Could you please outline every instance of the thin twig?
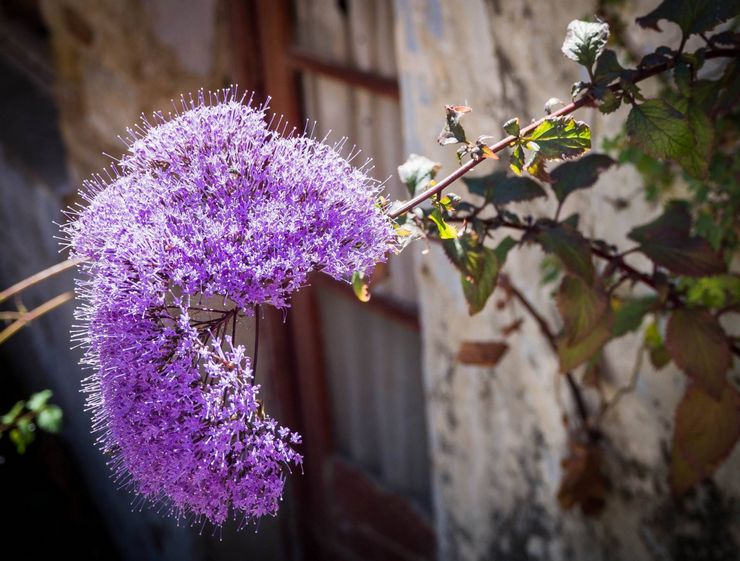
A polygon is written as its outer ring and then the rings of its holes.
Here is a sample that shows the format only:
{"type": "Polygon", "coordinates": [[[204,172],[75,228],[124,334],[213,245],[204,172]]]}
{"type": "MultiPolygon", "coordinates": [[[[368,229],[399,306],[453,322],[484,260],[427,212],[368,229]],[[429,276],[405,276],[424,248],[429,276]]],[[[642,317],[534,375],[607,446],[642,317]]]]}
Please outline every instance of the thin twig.
{"type": "Polygon", "coordinates": [[[68,291],[57,296],[51,299],[34,309],[26,313],[20,318],[14,322],[0,333],[0,345],[5,342],[23,327],[32,321],[49,312],[74,298],[74,291],[68,291]]]}
{"type": "MultiPolygon", "coordinates": [[[[533,319],[535,320],[553,352],[558,355],[557,343],[556,339],[546,319],[540,314],[519,289],[512,285],[510,279],[503,275],[500,278],[500,282],[504,288],[514,296],[524,307],[533,319]]],[[[592,429],[590,421],[590,417],[582,394],[571,372],[565,372],[565,377],[574,400],[583,427],[588,433],[590,437],[596,437],[596,433],[592,429]]]]}
{"type": "Polygon", "coordinates": [[[22,280],[8,288],[0,292],[0,304],[12,296],[46,279],[69,269],[84,261],[84,259],[70,259],[50,267],[22,280]]]}
{"type": "Polygon", "coordinates": [[[636,387],[638,377],[641,369],[645,351],[644,344],[638,350],[635,362],[627,385],[619,388],[611,398],[603,403],[598,416],[599,423],[611,409],[612,410],[625,395],[631,393],[636,387]]]}

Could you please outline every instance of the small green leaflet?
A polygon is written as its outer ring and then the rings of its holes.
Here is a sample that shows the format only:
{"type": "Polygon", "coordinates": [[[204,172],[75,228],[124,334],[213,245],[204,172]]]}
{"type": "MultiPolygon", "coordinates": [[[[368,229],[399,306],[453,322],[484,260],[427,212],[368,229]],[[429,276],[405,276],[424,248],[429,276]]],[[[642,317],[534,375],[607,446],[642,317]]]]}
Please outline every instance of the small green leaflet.
{"type": "Polygon", "coordinates": [[[594,63],[601,53],[604,48],[609,37],[609,28],[608,24],[599,22],[594,23],[577,20],[572,20],[568,26],[566,36],[562,47],[562,51],[566,57],[584,66],[590,70],[594,63]]]}
{"type": "Polygon", "coordinates": [[[429,217],[436,225],[441,239],[443,240],[456,238],[458,234],[455,227],[445,222],[439,208],[435,208],[429,215],[429,217]]]}

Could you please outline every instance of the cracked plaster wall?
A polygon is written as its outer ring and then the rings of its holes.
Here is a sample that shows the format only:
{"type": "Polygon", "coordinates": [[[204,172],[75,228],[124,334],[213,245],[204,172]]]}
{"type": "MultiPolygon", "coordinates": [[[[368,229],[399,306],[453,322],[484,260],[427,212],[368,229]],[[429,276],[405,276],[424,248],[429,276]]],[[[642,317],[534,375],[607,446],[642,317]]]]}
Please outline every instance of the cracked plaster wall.
{"type": "MultiPolygon", "coordinates": [[[[691,500],[673,503],[666,486],[667,455],[673,411],[684,387],[684,377],[675,370],[642,369],[636,391],[624,398],[606,420],[604,453],[612,486],[606,509],[599,518],[588,518],[575,511],[561,512],[556,499],[567,442],[562,417],[574,409],[554,359],[534,322],[528,319],[503,361],[494,368],[463,366],[454,360],[460,341],[501,339],[500,328],[512,320],[508,312],[495,309],[495,295],[481,314],[469,318],[459,284],[459,276],[436,245],[425,255],[420,245],[407,251],[415,251],[423,327],[425,387],[431,447],[436,524],[442,560],[573,560],[730,559],[737,555],[740,449],[736,449],[711,482],[691,500]]],[[[587,77],[559,52],[568,22],[594,13],[597,3],[581,0],[566,3],[525,0],[396,0],[396,33],[401,82],[405,152],[422,154],[444,163],[441,176],[456,167],[454,151],[436,145],[445,104],[467,104],[474,110],[465,120],[469,138],[484,134],[502,135],[501,123],[516,115],[525,123],[542,115],[544,102],[553,95],[567,100],[572,82],[587,77]]],[[[593,189],[579,192],[566,203],[564,215],[580,211],[587,233],[625,244],[627,230],[657,213],[635,198],[629,211],[617,214],[606,197],[629,196],[640,183],[636,173],[626,168],[608,172],[593,189]]],[[[530,248],[510,253],[506,268],[511,278],[551,321],[558,317],[552,301],[539,283],[540,250],[530,248]]],[[[607,350],[608,391],[626,384],[639,340],[630,335],[607,350]]],[[[594,110],[581,110],[577,117],[591,124],[596,148],[604,137],[616,133],[626,113],[605,120],[594,110]]],[[[648,52],[661,41],[676,40],[674,29],[662,36],[641,31],[629,37],[637,51],[648,52]]],[[[656,2],[625,2],[626,21],[649,11],[656,2]]],[[[547,203],[527,203],[515,208],[522,212],[547,212],[547,203]]],[[[459,183],[450,190],[462,195],[467,190],[459,183]]]]}

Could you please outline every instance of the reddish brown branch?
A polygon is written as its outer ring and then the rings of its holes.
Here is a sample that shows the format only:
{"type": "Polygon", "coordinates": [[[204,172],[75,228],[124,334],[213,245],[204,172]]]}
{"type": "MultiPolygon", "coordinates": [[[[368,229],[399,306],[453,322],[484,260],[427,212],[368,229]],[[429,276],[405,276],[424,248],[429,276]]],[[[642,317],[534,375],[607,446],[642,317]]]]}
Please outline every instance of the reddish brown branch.
{"type": "MultiPolygon", "coordinates": [[[[485,158],[471,160],[425,191],[414,197],[393,212],[388,215],[394,219],[404,214],[426,200],[440,193],[451,184],[466,174],[482,162],[485,158]]],[[[585,96],[540,119],[521,129],[520,137],[524,137],[548,119],[570,114],[584,106],[593,105],[594,100],[590,95],[585,96]]],[[[668,70],[674,66],[674,61],[670,60],[655,66],[638,70],[630,83],[635,84],[668,70]]],[[[705,59],[739,56],[740,49],[725,49],[717,48],[709,50],[705,53],[705,59]]],[[[494,153],[498,153],[511,145],[518,137],[509,136],[488,147],[494,153]]],[[[609,87],[613,92],[622,90],[618,81],[609,87]]]]}

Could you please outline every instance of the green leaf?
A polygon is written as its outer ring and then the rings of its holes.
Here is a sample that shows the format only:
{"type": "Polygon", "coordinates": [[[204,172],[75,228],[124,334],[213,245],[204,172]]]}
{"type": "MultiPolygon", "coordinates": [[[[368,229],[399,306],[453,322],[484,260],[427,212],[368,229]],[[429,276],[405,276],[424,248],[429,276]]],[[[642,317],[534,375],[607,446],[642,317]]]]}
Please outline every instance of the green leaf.
{"type": "Polygon", "coordinates": [[[53,394],[51,390],[46,389],[40,392],[31,395],[27,403],[27,408],[31,411],[37,412],[41,410],[47,403],[53,394]]]}
{"type": "Polygon", "coordinates": [[[686,116],[662,99],[653,99],[632,107],[627,119],[626,128],[630,142],[648,154],[659,159],[676,159],[688,153],[692,148],[691,139],[688,120],[686,116]]]}
{"type": "Polygon", "coordinates": [[[439,233],[440,239],[444,240],[456,238],[458,234],[455,227],[445,222],[443,217],[439,208],[435,208],[429,215],[429,217],[436,225],[439,233]]]}
{"type": "Polygon", "coordinates": [[[599,111],[603,114],[609,114],[615,111],[620,107],[622,102],[622,98],[614,93],[611,89],[607,89],[598,104],[599,111]]]}
{"type": "Polygon", "coordinates": [[[573,162],[567,162],[560,165],[550,173],[553,180],[552,188],[559,202],[563,202],[570,193],[576,190],[591,187],[597,180],[602,172],[615,163],[613,159],[603,154],[589,154],[573,162]]]}
{"type": "Polygon", "coordinates": [[[536,151],[545,159],[569,159],[580,155],[591,147],[591,133],[587,124],[576,120],[569,116],[563,116],[545,119],[525,140],[528,147],[536,151]]]}
{"type": "Polygon", "coordinates": [[[615,338],[620,337],[629,332],[637,330],[641,325],[645,315],[653,310],[658,301],[657,297],[651,296],[644,296],[646,297],[633,298],[620,302],[618,306],[613,306],[614,314],[613,335],[615,338]]]}
{"type": "Polygon", "coordinates": [[[566,57],[577,62],[590,70],[594,63],[601,53],[604,48],[609,37],[609,28],[608,24],[599,22],[594,23],[577,20],[572,20],[568,26],[566,36],[562,47],[562,51],[566,57]]]}
{"type": "Polygon", "coordinates": [[[714,127],[710,119],[697,103],[692,100],[681,100],[676,107],[684,112],[688,120],[691,148],[677,161],[689,175],[699,179],[705,178],[708,172],[714,141],[714,127]]]}
{"type": "Polygon", "coordinates": [[[25,405],[25,401],[17,401],[14,405],[0,420],[3,424],[8,425],[12,424],[23,411],[25,405]]]}
{"type": "Polygon", "coordinates": [[[637,18],[636,21],[640,26],[660,31],[658,22],[664,19],[678,24],[685,36],[704,32],[710,30],[719,24],[737,15],[740,8],[738,0],[664,0],[657,8],[645,16],[637,18]]]}
{"type": "Polygon", "coordinates": [[[504,123],[503,128],[506,133],[512,136],[519,136],[520,130],[520,124],[518,118],[513,118],[504,123]]]}
{"type": "Polygon", "coordinates": [[[725,374],[732,364],[732,355],[729,342],[719,322],[712,314],[700,309],[677,309],[672,314],[668,322],[666,336],[666,347],[676,365],[699,384],[707,393],[718,399],[726,382],[725,374]]]}
{"type": "Polygon", "coordinates": [[[504,238],[494,250],[481,245],[468,233],[456,239],[443,241],[443,248],[450,261],[460,270],[463,291],[467,301],[470,315],[480,312],[495,288],[500,270],[504,265],[509,251],[518,243],[510,237],[504,238]]]}
{"type": "Polygon", "coordinates": [[[467,143],[465,132],[460,123],[461,118],[467,113],[472,111],[470,107],[464,106],[459,106],[445,105],[446,115],[446,123],[444,128],[440,133],[438,137],[438,144],[445,145],[460,143],[467,143]]]}
{"type": "Polygon", "coordinates": [[[557,296],[557,305],[564,324],[563,332],[558,338],[557,345],[561,371],[566,372],[571,370],[593,358],[611,338],[613,318],[608,297],[600,287],[593,287],[578,277],[566,276],[563,280],[557,296]]]}
{"type": "Polygon", "coordinates": [[[559,361],[560,371],[564,373],[570,371],[593,358],[604,346],[612,337],[612,326],[613,317],[610,313],[603,317],[601,322],[596,325],[593,330],[580,340],[568,344],[564,339],[560,339],[557,344],[559,361]]]}
{"type": "Polygon", "coordinates": [[[405,184],[409,192],[412,197],[426,188],[429,182],[433,180],[441,168],[441,164],[433,161],[423,156],[415,154],[411,154],[405,163],[398,167],[398,172],[400,180],[405,184]]]}
{"type": "Polygon", "coordinates": [[[729,305],[740,303],[740,276],[727,274],[709,277],[693,278],[687,278],[681,279],[680,287],[686,289],[686,302],[691,305],[699,305],[708,308],[719,309],[729,305]]]}
{"type": "Polygon", "coordinates": [[[44,430],[51,433],[58,433],[61,428],[63,415],[61,408],[54,405],[50,405],[42,410],[38,415],[36,421],[39,427],[44,430]]]}
{"type": "Polygon", "coordinates": [[[535,151],[531,152],[530,156],[525,163],[525,166],[528,173],[544,182],[551,183],[551,178],[546,168],[546,160],[539,151],[535,151]]]}
{"type": "Polygon", "coordinates": [[[35,437],[35,425],[27,419],[21,419],[17,421],[16,426],[11,430],[9,435],[11,440],[15,445],[16,449],[19,454],[24,454],[27,448],[33,441],[35,437]]]}
{"type": "Polygon", "coordinates": [[[508,254],[513,248],[517,246],[518,242],[509,235],[502,240],[494,250],[494,254],[495,254],[499,262],[500,267],[503,267],[506,261],[508,254]]]}
{"type": "Polygon", "coordinates": [[[462,274],[467,275],[475,274],[477,270],[480,244],[471,234],[466,233],[453,239],[442,240],[442,246],[446,255],[451,262],[462,274]]]}
{"type": "Polygon", "coordinates": [[[517,175],[521,175],[524,168],[525,162],[525,156],[524,151],[521,144],[517,144],[513,149],[511,153],[510,160],[510,167],[517,175]]]}
{"type": "Polygon", "coordinates": [[[589,242],[578,231],[568,224],[562,223],[553,227],[545,228],[536,234],[535,239],[547,253],[552,253],[558,256],[567,270],[586,281],[590,285],[593,281],[594,273],[589,242]]]}
{"type": "Polygon", "coordinates": [[[684,96],[689,96],[691,88],[692,72],[688,64],[680,60],[673,68],[674,80],[679,91],[684,96]]]}
{"type": "Polygon", "coordinates": [[[609,84],[614,81],[620,76],[624,69],[618,61],[616,53],[610,49],[605,49],[596,62],[596,66],[594,72],[594,83],[609,84]]]}
{"type": "Polygon", "coordinates": [[[463,292],[468,304],[468,309],[470,316],[478,313],[484,308],[487,301],[493,292],[496,286],[500,269],[500,263],[494,252],[490,249],[485,247],[480,247],[477,261],[478,265],[474,274],[466,275],[463,274],[461,279],[463,292]]]}
{"type": "Polygon", "coordinates": [[[371,297],[369,289],[369,282],[364,273],[358,272],[354,272],[353,274],[351,283],[356,297],[362,302],[368,302],[371,297]]]}
{"type": "Polygon", "coordinates": [[[664,344],[663,338],[657,323],[654,320],[645,330],[643,343],[648,350],[651,363],[656,370],[660,370],[670,362],[671,358],[664,344]]]}
{"type": "Polygon", "coordinates": [[[563,320],[565,341],[571,343],[582,340],[597,326],[607,313],[610,313],[609,300],[603,290],[592,287],[579,277],[567,276],[563,279],[557,295],[557,306],[563,320]]]}
{"type": "Polygon", "coordinates": [[[675,273],[691,276],[702,276],[725,273],[727,267],[720,254],[714,250],[705,239],[690,236],[691,217],[686,203],[679,201],[671,201],[666,207],[663,215],[645,225],[635,228],[628,234],[629,238],[639,243],[639,250],[655,263],[675,273]]]}
{"type": "Polygon", "coordinates": [[[701,481],[712,475],[716,469],[732,451],[740,437],[740,394],[728,382],[722,386],[719,396],[715,398],[696,385],[690,385],[677,407],[675,417],[670,470],[670,482],[673,492],[678,495],[684,493],[701,481]]]}
{"type": "Polygon", "coordinates": [[[485,204],[502,205],[510,203],[530,200],[540,197],[547,197],[546,191],[536,182],[529,178],[507,176],[506,172],[498,171],[483,177],[464,177],[463,180],[471,194],[479,195],[485,199],[485,204]]]}

